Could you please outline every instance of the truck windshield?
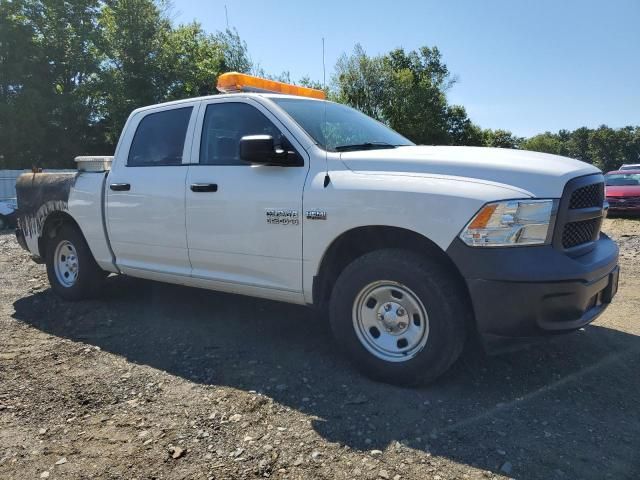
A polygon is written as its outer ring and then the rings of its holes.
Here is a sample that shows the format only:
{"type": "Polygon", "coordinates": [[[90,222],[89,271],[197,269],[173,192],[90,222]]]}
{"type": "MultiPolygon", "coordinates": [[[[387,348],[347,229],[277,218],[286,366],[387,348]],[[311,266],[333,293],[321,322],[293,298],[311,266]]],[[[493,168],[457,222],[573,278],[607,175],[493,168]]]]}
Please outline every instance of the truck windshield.
{"type": "Polygon", "coordinates": [[[289,114],[316,142],[321,148],[331,151],[347,151],[392,148],[399,146],[413,145],[413,143],[388,127],[352,108],[336,103],[313,100],[286,98],[273,98],[271,99],[289,114]]]}

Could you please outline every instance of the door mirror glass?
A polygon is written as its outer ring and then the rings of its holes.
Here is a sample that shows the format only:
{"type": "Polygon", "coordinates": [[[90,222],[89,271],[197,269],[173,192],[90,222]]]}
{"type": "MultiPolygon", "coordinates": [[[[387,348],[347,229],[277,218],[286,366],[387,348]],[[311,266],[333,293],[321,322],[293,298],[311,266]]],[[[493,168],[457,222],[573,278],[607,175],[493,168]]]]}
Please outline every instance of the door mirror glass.
{"type": "Polygon", "coordinates": [[[253,163],[270,163],[275,155],[275,143],[271,135],[246,135],[240,139],[240,158],[246,162],[253,163]]]}
{"type": "Polygon", "coordinates": [[[288,156],[286,151],[276,147],[274,139],[271,135],[249,135],[241,138],[239,149],[240,157],[243,161],[254,164],[286,165],[288,156]]]}

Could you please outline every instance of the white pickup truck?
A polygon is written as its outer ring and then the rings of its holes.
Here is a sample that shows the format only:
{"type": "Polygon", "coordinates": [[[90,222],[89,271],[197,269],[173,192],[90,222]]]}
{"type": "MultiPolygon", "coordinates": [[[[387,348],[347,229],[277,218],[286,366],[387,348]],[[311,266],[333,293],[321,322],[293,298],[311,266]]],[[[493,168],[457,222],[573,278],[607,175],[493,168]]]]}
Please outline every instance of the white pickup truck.
{"type": "Polygon", "coordinates": [[[618,247],[599,229],[606,214],[603,177],[597,167],[569,158],[517,150],[464,147],[417,146],[391,129],[347,106],[305,96],[307,89],[291,90],[298,95],[246,92],[239,86],[238,92],[161,104],[135,110],[128,119],[113,157],[79,160],[79,172],[66,174],[28,173],[18,179],[18,239],[37,261],[45,261],[52,289],[64,299],[77,300],[96,293],[106,276],[112,273],[326,308],[336,340],[361,370],[375,379],[400,384],[426,383],[441,375],[458,358],[469,335],[479,335],[489,350],[525,338],[579,329],[594,320],[612,300],[618,284],[618,247]]]}

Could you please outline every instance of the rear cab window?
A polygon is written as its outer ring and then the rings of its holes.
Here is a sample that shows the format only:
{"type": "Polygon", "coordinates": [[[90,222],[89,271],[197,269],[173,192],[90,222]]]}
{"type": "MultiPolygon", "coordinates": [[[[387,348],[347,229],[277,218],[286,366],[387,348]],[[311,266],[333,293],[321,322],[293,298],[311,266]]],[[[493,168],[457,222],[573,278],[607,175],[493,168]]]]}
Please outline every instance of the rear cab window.
{"type": "Polygon", "coordinates": [[[129,152],[127,163],[127,167],[154,166],[177,166],[182,165],[182,159],[186,135],[193,107],[178,108],[147,114],[138,125],[129,152]]]}

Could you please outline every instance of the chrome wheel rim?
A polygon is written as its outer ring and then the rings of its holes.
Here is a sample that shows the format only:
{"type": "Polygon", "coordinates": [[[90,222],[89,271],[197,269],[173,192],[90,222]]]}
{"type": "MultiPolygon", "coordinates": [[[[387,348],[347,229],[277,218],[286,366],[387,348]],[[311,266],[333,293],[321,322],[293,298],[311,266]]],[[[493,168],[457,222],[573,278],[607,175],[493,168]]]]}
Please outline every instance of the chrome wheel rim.
{"type": "Polygon", "coordinates": [[[74,246],[71,242],[64,240],[58,244],[55,251],[53,264],[56,277],[59,283],[65,287],[72,287],[75,283],[78,277],[79,267],[76,250],[74,246]]]}
{"type": "Polygon", "coordinates": [[[429,321],[426,309],[416,294],[410,289],[401,283],[390,281],[376,281],[364,287],[356,297],[353,308],[353,325],[358,338],[366,350],[378,358],[388,362],[403,362],[414,358],[426,345],[429,333],[429,321]]]}

